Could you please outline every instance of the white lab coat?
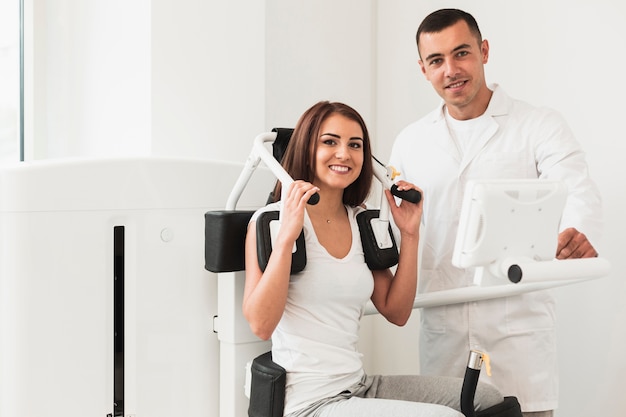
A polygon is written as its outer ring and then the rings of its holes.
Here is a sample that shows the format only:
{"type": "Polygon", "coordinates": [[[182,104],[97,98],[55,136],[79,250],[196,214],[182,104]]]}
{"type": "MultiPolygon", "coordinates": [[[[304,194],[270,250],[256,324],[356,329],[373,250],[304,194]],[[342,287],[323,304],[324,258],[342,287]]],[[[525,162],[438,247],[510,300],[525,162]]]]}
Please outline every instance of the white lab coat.
{"type": "MultiPolygon", "coordinates": [[[[400,171],[402,177],[422,188],[424,192],[421,269],[419,279],[419,292],[423,293],[471,285],[475,271],[457,269],[451,262],[465,186],[468,180],[499,178],[505,179],[540,178],[564,180],[570,189],[561,225],[561,230],[571,226],[586,234],[593,245],[597,245],[601,228],[601,200],[596,186],[589,178],[584,153],[562,117],[553,110],[535,107],[511,98],[498,85],[492,85],[493,95],[485,114],[490,119],[481,139],[469,145],[464,156],[450,134],[445,119],[443,102],[436,110],[404,129],[394,143],[390,163],[400,171]]],[[[421,374],[463,376],[470,348],[490,353],[493,371],[491,379],[483,371],[480,377],[497,386],[504,394],[517,396],[525,412],[556,409],[558,396],[558,376],[554,329],[555,321],[554,301],[549,290],[505,298],[423,309],[421,316],[420,352],[421,374]]]]}

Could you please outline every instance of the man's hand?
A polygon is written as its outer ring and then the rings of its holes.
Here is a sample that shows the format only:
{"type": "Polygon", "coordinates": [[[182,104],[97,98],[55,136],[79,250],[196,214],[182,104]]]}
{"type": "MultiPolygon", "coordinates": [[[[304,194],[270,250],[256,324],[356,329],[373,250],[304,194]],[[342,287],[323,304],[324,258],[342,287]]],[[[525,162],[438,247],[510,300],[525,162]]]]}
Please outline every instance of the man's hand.
{"type": "Polygon", "coordinates": [[[561,232],[558,237],[558,245],[556,255],[556,259],[567,259],[582,258],[597,257],[598,254],[585,235],[574,228],[568,228],[561,232]]]}

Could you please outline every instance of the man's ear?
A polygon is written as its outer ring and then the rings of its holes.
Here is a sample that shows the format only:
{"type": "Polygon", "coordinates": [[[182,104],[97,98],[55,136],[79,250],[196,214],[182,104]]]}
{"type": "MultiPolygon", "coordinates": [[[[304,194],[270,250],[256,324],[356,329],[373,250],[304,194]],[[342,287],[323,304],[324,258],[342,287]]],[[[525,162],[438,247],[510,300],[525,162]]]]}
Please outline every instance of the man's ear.
{"type": "Polygon", "coordinates": [[[484,39],[481,44],[482,63],[485,64],[488,62],[489,56],[489,44],[487,39],[484,39]]]}

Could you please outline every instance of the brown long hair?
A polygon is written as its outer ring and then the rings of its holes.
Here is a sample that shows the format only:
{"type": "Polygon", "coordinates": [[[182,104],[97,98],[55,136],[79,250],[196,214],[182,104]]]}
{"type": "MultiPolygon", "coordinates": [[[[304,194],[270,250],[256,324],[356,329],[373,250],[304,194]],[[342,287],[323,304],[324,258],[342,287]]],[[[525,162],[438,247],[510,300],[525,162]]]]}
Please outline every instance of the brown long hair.
{"type": "MultiPolygon", "coordinates": [[[[311,161],[317,150],[317,139],[320,133],[322,123],[333,114],[339,114],[358,123],[363,131],[363,147],[364,153],[363,166],[359,177],[343,191],[343,203],[352,206],[357,206],[363,204],[367,198],[371,188],[373,173],[371,145],[366,125],[359,113],[351,107],[343,103],[338,102],[320,101],[303,113],[296,125],[286,149],[281,163],[289,175],[295,180],[297,179],[312,182],[316,176],[315,165],[311,161]]],[[[276,202],[280,199],[281,191],[281,183],[277,182],[273,195],[276,202]]]]}

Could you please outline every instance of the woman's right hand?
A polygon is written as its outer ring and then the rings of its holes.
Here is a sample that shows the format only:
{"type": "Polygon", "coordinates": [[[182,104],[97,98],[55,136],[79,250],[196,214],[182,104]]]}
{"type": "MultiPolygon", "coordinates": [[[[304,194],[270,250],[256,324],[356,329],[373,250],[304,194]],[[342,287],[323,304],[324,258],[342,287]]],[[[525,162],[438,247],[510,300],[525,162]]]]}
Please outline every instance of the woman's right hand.
{"type": "Polygon", "coordinates": [[[287,193],[282,202],[282,210],[280,220],[281,224],[279,232],[277,237],[279,242],[284,239],[286,243],[292,244],[298,237],[302,231],[304,219],[304,211],[309,200],[315,193],[319,191],[319,188],[308,182],[300,180],[295,180],[289,187],[287,193]]]}

